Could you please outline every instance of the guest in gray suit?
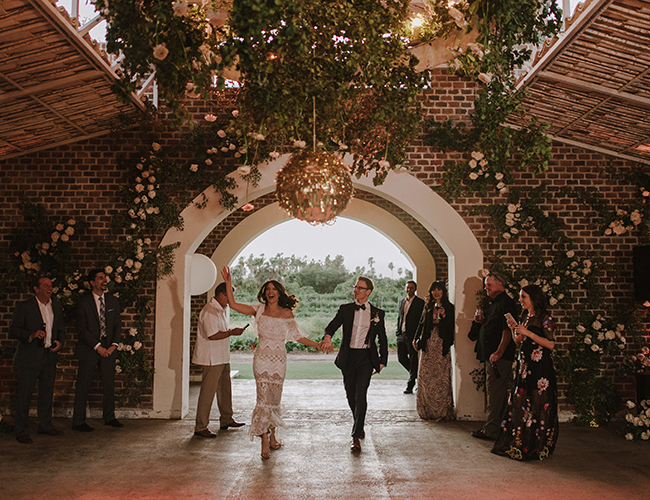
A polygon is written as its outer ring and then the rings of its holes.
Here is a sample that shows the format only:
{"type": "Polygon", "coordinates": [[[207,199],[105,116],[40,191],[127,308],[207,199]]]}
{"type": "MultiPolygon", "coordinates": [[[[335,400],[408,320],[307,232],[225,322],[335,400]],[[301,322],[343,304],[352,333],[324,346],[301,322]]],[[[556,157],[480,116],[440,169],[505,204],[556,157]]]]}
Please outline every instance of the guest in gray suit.
{"type": "Polygon", "coordinates": [[[51,280],[45,277],[36,277],[32,287],[35,296],[25,301],[18,303],[14,312],[9,330],[9,337],[19,341],[14,358],[14,365],[17,371],[18,386],[15,419],[15,432],[17,440],[24,444],[32,443],[29,426],[29,408],[37,380],[39,384],[38,394],[37,413],[39,422],[38,433],[55,436],[61,435],[62,431],[55,429],[52,423],[53,394],[55,382],[58,354],[65,341],[64,321],[61,303],[52,297],[53,287],[51,280]]]}
{"type": "Polygon", "coordinates": [[[105,425],[118,428],[125,426],[115,418],[114,378],[118,344],[121,332],[120,308],[118,300],[110,294],[106,293],[108,280],[102,269],[92,269],[88,275],[88,281],[92,290],[80,299],[77,308],[77,332],[78,338],[74,356],[79,360],[79,364],[75,395],[72,426],[75,431],[88,432],[95,430],[85,422],[87,400],[90,387],[95,370],[99,366],[103,390],[103,417],[105,425]]]}

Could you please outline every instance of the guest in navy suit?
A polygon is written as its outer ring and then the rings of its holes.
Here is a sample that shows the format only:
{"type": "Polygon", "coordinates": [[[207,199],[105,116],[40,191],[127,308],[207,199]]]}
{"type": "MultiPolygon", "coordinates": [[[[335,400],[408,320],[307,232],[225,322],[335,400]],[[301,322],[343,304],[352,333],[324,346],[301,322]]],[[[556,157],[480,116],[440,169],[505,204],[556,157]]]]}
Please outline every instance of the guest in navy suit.
{"type": "Polygon", "coordinates": [[[29,409],[36,382],[39,382],[37,410],[39,423],[38,434],[59,435],[63,432],[55,429],[52,423],[53,394],[55,382],[58,354],[65,341],[64,321],[61,302],[52,298],[53,286],[51,280],[45,277],[37,277],[32,286],[35,296],[25,301],[18,303],[14,312],[9,330],[9,337],[19,341],[14,358],[14,365],[17,371],[18,385],[15,421],[15,432],[17,440],[24,444],[32,443],[29,426],[29,409]]]}
{"type": "Polygon", "coordinates": [[[340,349],[335,361],[336,366],[341,369],[348,402],[353,414],[354,422],[352,430],[351,452],[361,452],[360,440],[365,436],[364,427],[367,404],[367,392],[372,375],[381,371],[387,365],[387,340],[384,321],[384,311],[370,304],[368,299],[374,287],[371,279],[360,276],[354,288],[355,302],[341,305],[335,317],[325,329],[325,333],[321,343],[324,351],[329,352],[333,351],[332,337],[342,325],[343,331],[340,349]],[[379,351],[375,342],[379,341],[379,351]]]}
{"type": "Polygon", "coordinates": [[[88,281],[92,290],[80,299],[77,308],[77,332],[78,338],[75,350],[75,357],[79,360],[79,364],[74,403],[73,420],[72,425],[74,430],[88,432],[95,430],[85,422],[87,399],[94,372],[99,366],[103,390],[103,418],[106,426],[124,427],[115,417],[114,379],[117,352],[121,331],[120,307],[117,298],[106,292],[108,279],[102,269],[92,269],[88,275],[88,281]]]}

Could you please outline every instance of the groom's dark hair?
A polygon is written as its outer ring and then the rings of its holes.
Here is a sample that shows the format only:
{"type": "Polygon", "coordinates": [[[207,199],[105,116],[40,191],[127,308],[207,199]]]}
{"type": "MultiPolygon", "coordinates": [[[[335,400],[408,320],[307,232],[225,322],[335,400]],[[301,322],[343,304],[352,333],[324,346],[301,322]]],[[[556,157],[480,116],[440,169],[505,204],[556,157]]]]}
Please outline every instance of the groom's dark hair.
{"type": "Polygon", "coordinates": [[[357,281],[362,281],[366,284],[367,288],[371,290],[372,292],[374,289],[374,285],[373,281],[369,278],[363,276],[359,276],[357,279],[357,281]]]}

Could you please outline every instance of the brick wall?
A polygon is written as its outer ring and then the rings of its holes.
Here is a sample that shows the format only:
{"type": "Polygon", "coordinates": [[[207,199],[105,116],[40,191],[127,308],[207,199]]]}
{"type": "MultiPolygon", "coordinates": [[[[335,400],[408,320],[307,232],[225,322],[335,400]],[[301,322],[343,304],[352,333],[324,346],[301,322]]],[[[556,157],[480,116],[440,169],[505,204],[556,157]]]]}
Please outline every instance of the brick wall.
{"type": "MultiPolygon", "coordinates": [[[[114,243],[119,236],[111,226],[112,215],[125,209],[119,193],[127,174],[119,164],[120,155],[128,156],[149,145],[153,138],[168,150],[174,150],[183,155],[182,132],[175,131],[162,122],[70,145],[0,162],[0,213],[3,222],[0,231],[0,245],[7,247],[11,230],[24,222],[18,206],[23,196],[42,203],[51,215],[64,219],[70,217],[86,220],[90,227],[74,244],[74,256],[80,267],[87,269],[102,264],[99,260],[105,247],[114,243]]],[[[632,269],[632,247],[641,243],[640,234],[635,233],[614,237],[602,236],[592,221],[597,214],[578,201],[560,195],[562,187],[571,186],[595,190],[605,195],[605,201],[613,207],[628,205],[635,195],[634,188],[602,174],[624,172],[632,167],[632,163],[560,144],[554,144],[553,158],[546,173],[536,176],[526,173],[515,174],[516,186],[536,187],[544,182],[552,196],[546,208],[560,218],[567,236],[573,238],[579,251],[600,253],[615,269],[602,274],[599,279],[608,288],[610,305],[624,305],[633,300],[632,269]]],[[[551,252],[552,245],[542,240],[533,232],[511,241],[499,240],[488,215],[471,215],[472,207],[506,202],[504,196],[486,197],[472,196],[449,201],[471,228],[487,257],[498,254],[508,263],[525,262],[530,244],[540,244],[545,252],[551,252]]],[[[432,88],[423,93],[423,103],[428,115],[439,120],[465,120],[472,107],[476,87],[469,81],[438,71],[432,88]]],[[[411,174],[432,188],[438,184],[446,165],[463,157],[458,152],[437,152],[415,140],[409,150],[411,174]]],[[[68,341],[61,357],[56,388],[55,405],[58,410],[71,409],[77,364],[71,354],[75,341],[74,324],[67,326],[68,341]]],[[[446,277],[446,257],[433,238],[410,216],[388,201],[363,191],[356,195],[386,210],[407,223],[442,265],[437,269],[439,277],[446,277]]],[[[15,301],[26,297],[21,291],[9,287],[0,303],[0,344],[13,345],[6,337],[15,301]]],[[[197,252],[211,254],[222,238],[247,215],[239,209],[223,221],[205,240],[197,252]]],[[[0,399],[15,396],[15,383],[9,355],[0,360],[0,399]]],[[[557,311],[559,348],[572,338],[567,325],[571,315],[584,306],[585,300],[579,293],[577,302],[566,314],[557,311]]],[[[146,348],[153,360],[153,311],[148,322],[146,348]]],[[[100,407],[101,393],[97,383],[92,389],[90,403],[92,407],[100,407]]],[[[191,111],[199,118],[208,110],[198,100],[191,105],[191,111]]],[[[192,309],[198,312],[205,302],[205,295],[192,298],[192,309]]],[[[630,379],[620,379],[620,387],[627,396],[631,395],[632,387],[630,379]]],[[[133,309],[124,311],[124,321],[126,328],[135,321],[133,309]]],[[[257,208],[273,202],[273,194],[255,201],[257,208]]],[[[151,407],[151,393],[146,393],[141,407],[151,407]]],[[[124,380],[118,376],[117,386],[118,392],[124,380]]],[[[153,290],[148,297],[153,300],[153,290]]]]}

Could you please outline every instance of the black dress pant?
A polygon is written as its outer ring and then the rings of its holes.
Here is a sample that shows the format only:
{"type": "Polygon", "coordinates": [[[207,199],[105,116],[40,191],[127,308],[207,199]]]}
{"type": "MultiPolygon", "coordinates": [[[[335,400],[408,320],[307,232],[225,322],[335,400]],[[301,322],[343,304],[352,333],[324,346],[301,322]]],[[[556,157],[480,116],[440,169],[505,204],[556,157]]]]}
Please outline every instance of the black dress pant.
{"type": "Polygon", "coordinates": [[[351,436],[355,438],[360,438],[363,432],[367,407],[367,392],[373,371],[373,367],[370,358],[369,349],[350,349],[347,360],[346,368],[342,370],[344,385],[348,402],[354,418],[354,423],[351,436]]]}
{"type": "Polygon", "coordinates": [[[418,353],[414,348],[411,341],[405,336],[401,336],[397,341],[397,350],[398,360],[403,367],[409,372],[408,386],[411,390],[415,386],[418,370],[418,353]]]}
{"type": "Polygon", "coordinates": [[[109,422],[115,419],[115,405],[114,386],[115,362],[117,355],[116,351],[109,357],[105,358],[98,355],[94,358],[88,359],[80,359],[79,363],[74,402],[73,420],[72,422],[73,428],[85,422],[87,401],[93,376],[95,371],[98,366],[100,371],[103,393],[103,418],[105,423],[109,422]]]}

